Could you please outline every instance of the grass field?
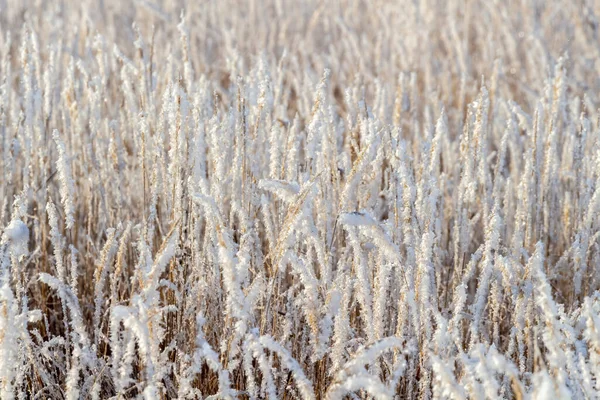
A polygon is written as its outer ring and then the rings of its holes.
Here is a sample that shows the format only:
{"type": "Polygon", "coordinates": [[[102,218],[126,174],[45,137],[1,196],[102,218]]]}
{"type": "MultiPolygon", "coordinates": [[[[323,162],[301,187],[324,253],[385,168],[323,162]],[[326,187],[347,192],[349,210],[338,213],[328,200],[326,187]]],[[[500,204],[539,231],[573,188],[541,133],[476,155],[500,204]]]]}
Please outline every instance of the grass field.
{"type": "Polygon", "coordinates": [[[0,399],[540,399],[598,399],[600,395],[600,91],[599,1],[589,0],[395,0],[201,0],[0,0],[0,399]]]}

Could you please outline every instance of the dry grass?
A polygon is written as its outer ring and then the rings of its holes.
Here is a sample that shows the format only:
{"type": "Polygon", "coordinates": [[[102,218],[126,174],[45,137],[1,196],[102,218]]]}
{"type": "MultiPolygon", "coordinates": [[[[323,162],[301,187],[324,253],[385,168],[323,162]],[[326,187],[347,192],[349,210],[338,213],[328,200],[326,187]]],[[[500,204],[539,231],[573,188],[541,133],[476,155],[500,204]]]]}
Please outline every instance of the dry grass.
{"type": "Polygon", "coordinates": [[[600,391],[600,160],[598,4],[586,1],[358,1],[232,1],[120,0],[52,1],[0,0],[0,399],[341,398],[496,399],[597,398],[600,391]]]}

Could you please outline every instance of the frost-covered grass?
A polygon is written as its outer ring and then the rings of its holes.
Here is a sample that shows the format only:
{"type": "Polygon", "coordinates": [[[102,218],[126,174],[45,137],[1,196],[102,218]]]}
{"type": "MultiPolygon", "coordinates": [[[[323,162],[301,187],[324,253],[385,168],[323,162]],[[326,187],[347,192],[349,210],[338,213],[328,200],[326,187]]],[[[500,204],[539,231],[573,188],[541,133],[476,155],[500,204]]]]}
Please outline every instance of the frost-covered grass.
{"type": "Polygon", "coordinates": [[[598,1],[287,0],[137,0],[0,0],[0,399],[389,399],[598,399],[600,391],[600,51],[598,43],[598,1]]]}

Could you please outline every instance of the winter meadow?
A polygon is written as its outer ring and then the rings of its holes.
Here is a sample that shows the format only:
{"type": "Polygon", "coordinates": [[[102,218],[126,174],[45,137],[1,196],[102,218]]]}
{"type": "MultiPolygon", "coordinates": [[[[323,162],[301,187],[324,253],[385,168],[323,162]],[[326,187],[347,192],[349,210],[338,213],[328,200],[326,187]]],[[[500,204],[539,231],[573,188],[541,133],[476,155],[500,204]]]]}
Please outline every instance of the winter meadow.
{"type": "Polygon", "coordinates": [[[395,0],[135,0],[0,0],[0,399],[590,399],[600,398],[600,3],[592,0],[395,0]]]}

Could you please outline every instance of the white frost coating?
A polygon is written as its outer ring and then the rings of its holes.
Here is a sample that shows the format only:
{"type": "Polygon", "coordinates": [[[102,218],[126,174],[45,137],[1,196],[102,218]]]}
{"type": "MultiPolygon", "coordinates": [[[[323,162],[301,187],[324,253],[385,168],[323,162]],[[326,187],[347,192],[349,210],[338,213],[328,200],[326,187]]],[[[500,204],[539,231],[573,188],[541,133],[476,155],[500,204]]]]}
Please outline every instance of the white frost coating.
{"type": "Polygon", "coordinates": [[[262,336],[259,340],[262,346],[278,354],[285,366],[290,370],[296,381],[296,383],[301,394],[304,399],[315,399],[312,383],[307,378],[299,363],[293,358],[287,350],[278,343],[270,336],[262,336]]]}
{"type": "Polygon", "coordinates": [[[346,394],[354,392],[363,389],[376,399],[384,400],[393,398],[393,391],[388,388],[376,377],[367,375],[360,375],[351,377],[336,385],[333,390],[328,393],[326,399],[329,400],[342,400],[346,394]]]}
{"type": "Polygon", "coordinates": [[[11,255],[17,258],[28,254],[28,250],[29,230],[26,224],[22,220],[15,219],[10,222],[3,232],[1,243],[9,245],[9,251],[11,255]]]}
{"type": "Polygon", "coordinates": [[[340,214],[339,219],[339,223],[350,226],[375,226],[376,224],[372,217],[365,213],[361,212],[348,212],[340,214]]]}
{"type": "Polygon", "coordinates": [[[532,381],[533,381],[532,400],[544,400],[557,398],[557,393],[555,385],[552,378],[549,375],[547,371],[543,370],[534,374],[532,381]]]}
{"type": "Polygon", "coordinates": [[[394,390],[386,385],[376,376],[370,373],[365,367],[374,363],[381,354],[394,348],[399,348],[403,345],[401,339],[394,337],[386,337],[362,349],[349,361],[345,365],[336,375],[333,383],[330,387],[327,393],[326,398],[330,400],[341,399],[347,394],[358,390],[363,389],[373,396],[378,399],[392,399],[394,390]]]}
{"type": "Polygon", "coordinates": [[[293,202],[296,198],[296,196],[300,191],[300,187],[297,183],[293,182],[289,182],[281,180],[267,179],[263,179],[259,181],[259,188],[263,189],[274,193],[283,200],[289,203],[293,202]]]}
{"type": "Polygon", "coordinates": [[[193,363],[190,372],[196,374],[201,372],[202,364],[205,361],[210,369],[218,374],[219,386],[219,393],[214,397],[219,398],[231,399],[235,398],[235,391],[231,389],[231,384],[228,370],[224,369],[219,359],[219,355],[212,348],[204,336],[203,327],[206,321],[200,313],[196,317],[196,328],[197,330],[195,343],[196,345],[196,349],[193,356],[193,363]]]}
{"type": "Polygon", "coordinates": [[[0,331],[2,334],[2,340],[0,340],[0,398],[10,400],[15,399],[15,394],[14,379],[17,373],[17,368],[15,368],[19,359],[19,327],[15,325],[17,317],[17,306],[14,296],[7,279],[6,279],[0,288],[0,304],[2,304],[2,313],[0,313],[0,331]]]}
{"type": "Polygon", "coordinates": [[[393,337],[388,337],[380,340],[371,345],[368,346],[361,351],[350,361],[346,365],[346,370],[354,372],[354,371],[361,371],[365,364],[373,363],[382,353],[393,348],[398,348],[402,346],[402,342],[399,338],[393,337]]]}
{"type": "Polygon", "coordinates": [[[65,220],[67,229],[71,229],[75,221],[74,217],[75,211],[74,199],[75,191],[74,181],[72,177],[71,169],[65,143],[61,139],[57,129],[53,130],[53,138],[55,141],[58,148],[59,156],[57,162],[57,169],[59,174],[61,199],[65,212],[65,220]]]}
{"type": "Polygon", "coordinates": [[[157,400],[161,398],[161,397],[158,390],[154,384],[150,384],[144,389],[143,394],[145,400],[157,400]]]}

